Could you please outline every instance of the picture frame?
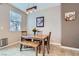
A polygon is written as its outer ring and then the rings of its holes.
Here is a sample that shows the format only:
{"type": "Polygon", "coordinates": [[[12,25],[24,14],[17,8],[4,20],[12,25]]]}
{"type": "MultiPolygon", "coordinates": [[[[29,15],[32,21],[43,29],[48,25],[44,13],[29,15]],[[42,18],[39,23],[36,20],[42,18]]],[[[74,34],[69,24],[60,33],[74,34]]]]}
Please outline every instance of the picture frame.
{"type": "Polygon", "coordinates": [[[36,27],[44,27],[44,16],[40,16],[42,17],[36,17],[36,27]]]}
{"type": "Polygon", "coordinates": [[[75,19],[75,11],[70,11],[72,12],[66,12],[65,15],[65,20],[68,21],[74,21],[75,19]]]}

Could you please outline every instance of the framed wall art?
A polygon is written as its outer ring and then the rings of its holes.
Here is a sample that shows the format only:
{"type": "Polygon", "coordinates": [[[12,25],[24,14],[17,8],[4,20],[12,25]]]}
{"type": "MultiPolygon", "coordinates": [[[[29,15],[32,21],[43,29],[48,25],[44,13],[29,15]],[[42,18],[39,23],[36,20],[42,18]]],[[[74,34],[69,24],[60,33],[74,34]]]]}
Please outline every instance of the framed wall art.
{"type": "Polygon", "coordinates": [[[44,16],[40,17],[36,17],[36,27],[44,27],[44,16]]]}
{"type": "Polygon", "coordinates": [[[65,20],[67,21],[71,21],[75,20],[75,11],[71,12],[66,12],[65,15],[65,20]]]}

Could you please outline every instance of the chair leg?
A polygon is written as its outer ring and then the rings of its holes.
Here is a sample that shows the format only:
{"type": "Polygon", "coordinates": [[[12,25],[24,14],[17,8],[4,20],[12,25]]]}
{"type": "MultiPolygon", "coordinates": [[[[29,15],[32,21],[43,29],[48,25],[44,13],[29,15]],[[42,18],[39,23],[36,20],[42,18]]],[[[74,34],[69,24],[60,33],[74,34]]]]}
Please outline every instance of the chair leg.
{"type": "Polygon", "coordinates": [[[20,44],[20,51],[22,51],[22,46],[24,45],[20,44]]]}
{"type": "Polygon", "coordinates": [[[47,52],[49,55],[50,46],[49,44],[47,47],[47,52]]]}
{"type": "Polygon", "coordinates": [[[49,48],[47,46],[47,52],[49,55],[49,48]]]}
{"type": "Polygon", "coordinates": [[[40,44],[38,48],[40,54],[41,50],[41,45],[42,41],[39,41],[40,44]]]}

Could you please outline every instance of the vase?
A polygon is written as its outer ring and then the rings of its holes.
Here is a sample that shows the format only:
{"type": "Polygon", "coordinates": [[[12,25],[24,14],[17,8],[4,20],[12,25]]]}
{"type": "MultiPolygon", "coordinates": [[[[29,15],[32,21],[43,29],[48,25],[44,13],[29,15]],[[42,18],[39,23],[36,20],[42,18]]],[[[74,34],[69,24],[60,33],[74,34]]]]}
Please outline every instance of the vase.
{"type": "Polygon", "coordinates": [[[36,32],[34,32],[34,35],[36,35],[36,32]]]}

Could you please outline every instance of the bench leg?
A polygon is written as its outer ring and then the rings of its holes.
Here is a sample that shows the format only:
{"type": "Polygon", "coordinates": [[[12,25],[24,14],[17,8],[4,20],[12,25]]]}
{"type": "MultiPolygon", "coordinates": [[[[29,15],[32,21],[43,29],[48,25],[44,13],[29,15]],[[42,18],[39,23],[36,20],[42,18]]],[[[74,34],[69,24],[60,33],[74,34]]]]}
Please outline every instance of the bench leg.
{"type": "Polygon", "coordinates": [[[20,44],[20,51],[22,51],[22,46],[24,45],[20,44]]]}
{"type": "Polygon", "coordinates": [[[38,48],[39,54],[41,50],[41,44],[38,48]]]}
{"type": "Polygon", "coordinates": [[[34,48],[36,49],[36,56],[38,56],[38,47],[34,48]]]}

